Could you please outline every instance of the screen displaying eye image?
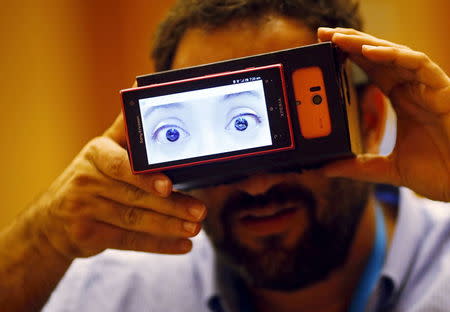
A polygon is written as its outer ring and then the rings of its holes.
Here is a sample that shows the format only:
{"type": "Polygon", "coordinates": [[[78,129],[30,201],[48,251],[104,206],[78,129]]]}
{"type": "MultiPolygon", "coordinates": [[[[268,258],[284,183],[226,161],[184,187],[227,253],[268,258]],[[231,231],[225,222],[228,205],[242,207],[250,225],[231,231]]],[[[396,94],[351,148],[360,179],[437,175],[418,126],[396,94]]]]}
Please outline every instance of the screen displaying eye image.
{"type": "Polygon", "coordinates": [[[139,104],[144,133],[148,163],[151,165],[166,162],[247,149],[272,145],[272,141],[262,80],[258,78],[252,78],[258,80],[234,84],[142,99],[139,100],[139,104]]]}

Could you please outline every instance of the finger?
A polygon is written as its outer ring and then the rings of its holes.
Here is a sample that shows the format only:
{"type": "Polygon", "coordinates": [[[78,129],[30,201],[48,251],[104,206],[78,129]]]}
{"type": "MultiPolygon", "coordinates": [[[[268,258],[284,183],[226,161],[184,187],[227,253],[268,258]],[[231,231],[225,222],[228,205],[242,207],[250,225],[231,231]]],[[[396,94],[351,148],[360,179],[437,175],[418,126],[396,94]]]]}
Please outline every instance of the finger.
{"type": "Polygon", "coordinates": [[[96,208],[90,210],[91,217],[108,224],[114,225],[123,229],[150,234],[157,236],[172,237],[181,237],[185,238],[194,236],[198,234],[201,228],[200,223],[188,221],[165,215],[146,209],[142,209],[138,207],[128,206],[122,204],[108,199],[94,199],[89,203],[96,208]]]}
{"type": "Polygon", "coordinates": [[[125,148],[127,145],[126,131],[124,122],[123,115],[121,112],[116,118],[112,125],[102,134],[107,137],[108,137],[113,140],[121,146],[125,148]]]}
{"type": "MultiPolygon", "coordinates": [[[[362,45],[370,43],[367,42],[372,42],[377,39],[372,36],[356,30],[348,28],[336,28],[320,27],[318,30],[318,35],[319,41],[332,41],[340,47],[344,51],[350,52],[349,57],[353,61],[366,72],[369,76],[372,75],[375,70],[373,63],[368,60],[363,56],[362,51],[362,45]],[[368,41],[360,41],[364,39],[368,41]]],[[[382,44],[378,40],[377,45],[382,44]]]]}
{"type": "Polygon", "coordinates": [[[343,50],[349,53],[349,57],[368,74],[371,80],[379,86],[385,94],[390,95],[393,87],[403,82],[408,82],[414,79],[414,73],[407,69],[401,67],[387,66],[376,63],[367,58],[363,53],[363,46],[368,45],[383,46],[387,46],[409,50],[409,48],[383,40],[374,37],[354,35],[348,35],[337,33],[333,35],[332,40],[343,50]]]}
{"type": "Polygon", "coordinates": [[[395,47],[364,45],[362,47],[362,52],[365,57],[375,63],[395,66],[410,70],[414,73],[413,79],[430,87],[435,88],[442,88],[449,85],[449,78],[440,67],[433,63],[427,55],[421,52],[395,47]]]}
{"type": "Polygon", "coordinates": [[[127,206],[132,206],[154,211],[158,213],[194,222],[200,222],[206,217],[206,206],[200,201],[190,196],[175,192],[168,197],[164,198],[150,194],[147,192],[134,186],[114,181],[110,181],[110,183],[104,183],[101,188],[97,189],[96,192],[99,196],[112,200],[127,206]]]}
{"type": "Polygon", "coordinates": [[[370,35],[357,30],[350,28],[341,28],[339,27],[335,28],[323,27],[319,27],[317,32],[319,40],[322,41],[331,41],[332,38],[335,33],[340,33],[350,35],[364,35],[369,37],[373,37],[370,35]]]}
{"type": "Polygon", "coordinates": [[[71,238],[82,250],[94,252],[108,248],[139,251],[168,254],[182,254],[190,251],[192,247],[192,243],[189,239],[183,238],[160,237],[143,233],[125,230],[105,223],[88,221],[67,225],[71,238]]]}
{"type": "Polygon", "coordinates": [[[362,46],[364,45],[381,46],[402,48],[406,50],[410,50],[408,47],[394,43],[389,41],[366,35],[358,35],[348,34],[336,33],[332,36],[331,41],[337,45],[343,50],[351,54],[355,54],[360,55],[362,54],[362,46]]]}
{"type": "Polygon", "coordinates": [[[394,164],[390,157],[374,155],[364,154],[363,155],[359,155],[355,158],[337,161],[327,165],[320,170],[326,177],[342,177],[369,182],[378,183],[383,183],[395,185],[400,185],[400,179],[394,164]]]}
{"type": "Polygon", "coordinates": [[[152,194],[164,197],[169,196],[172,190],[172,184],[169,178],[163,174],[159,173],[140,175],[133,175],[126,150],[120,146],[114,141],[106,137],[99,137],[92,141],[88,146],[86,150],[86,158],[103,174],[108,177],[118,181],[126,182],[152,194]]]}

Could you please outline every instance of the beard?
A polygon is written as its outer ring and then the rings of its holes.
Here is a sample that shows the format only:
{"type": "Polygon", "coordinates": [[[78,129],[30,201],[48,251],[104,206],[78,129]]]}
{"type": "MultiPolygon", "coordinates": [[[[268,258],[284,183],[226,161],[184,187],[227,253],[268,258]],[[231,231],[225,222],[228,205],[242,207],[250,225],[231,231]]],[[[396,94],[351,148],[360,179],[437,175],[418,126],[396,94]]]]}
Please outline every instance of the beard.
{"type": "Polygon", "coordinates": [[[345,264],[356,230],[369,197],[371,184],[344,179],[332,179],[326,193],[323,196],[323,207],[318,207],[318,202],[311,191],[298,184],[278,184],[269,189],[266,193],[254,196],[242,191],[232,194],[224,204],[221,211],[219,224],[215,224],[207,218],[205,222],[205,228],[216,250],[219,263],[225,265],[243,279],[248,286],[255,288],[261,288],[279,291],[292,291],[302,289],[325,279],[335,270],[345,264]],[[263,248],[256,250],[249,248],[242,243],[233,230],[233,219],[240,212],[269,205],[282,205],[288,203],[306,210],[306,215],[308,219],[308,226],[295,245],[289,248],[285,246],[282,234],[268,236],[261,238],[263,248]],[[223,235],[215,235],[219,229],[223,231],[223,235]]]}

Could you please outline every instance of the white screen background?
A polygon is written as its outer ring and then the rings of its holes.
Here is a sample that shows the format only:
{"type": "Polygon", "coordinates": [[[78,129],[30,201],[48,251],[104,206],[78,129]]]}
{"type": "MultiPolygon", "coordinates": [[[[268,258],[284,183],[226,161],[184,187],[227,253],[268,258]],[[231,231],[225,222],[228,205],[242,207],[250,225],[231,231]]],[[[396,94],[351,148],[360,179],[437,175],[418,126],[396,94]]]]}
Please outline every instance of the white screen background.
{"type": "Polygon", "coordinates": [[[272,145],[272,142],[262,80],[248,82],[185,92],[148,98],[139,100],[148,160],[149,165],[172,161],[272,145]]]}

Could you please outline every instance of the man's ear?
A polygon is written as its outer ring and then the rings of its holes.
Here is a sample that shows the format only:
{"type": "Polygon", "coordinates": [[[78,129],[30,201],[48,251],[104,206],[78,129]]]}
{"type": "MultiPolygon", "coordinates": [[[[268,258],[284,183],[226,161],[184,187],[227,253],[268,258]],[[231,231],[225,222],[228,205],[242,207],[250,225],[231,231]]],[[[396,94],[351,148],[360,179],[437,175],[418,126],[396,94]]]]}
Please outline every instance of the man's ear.
{"type": "Polygon", "coordinates": [[[361,121],[361,131],[364,149],[364,153],[370,153],[375,154],[379,153],[379,149],[384,133],[387,116],[388,106],[388,102],[381,90],[372,84],[365,88],[365,89],[359,102],[361,121]]]}

